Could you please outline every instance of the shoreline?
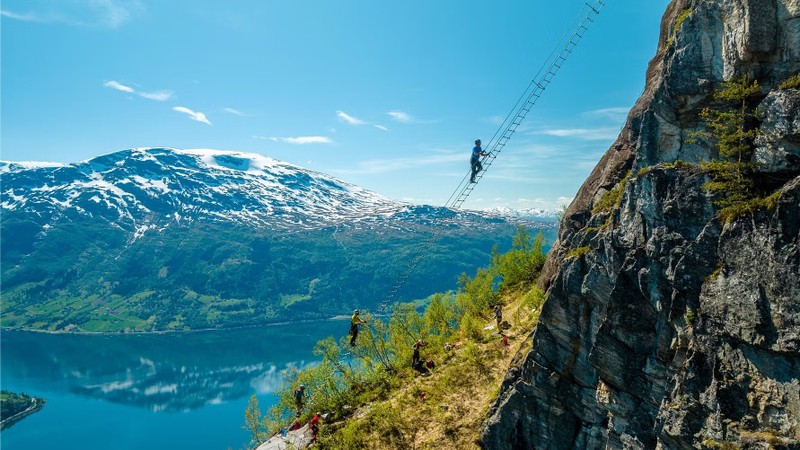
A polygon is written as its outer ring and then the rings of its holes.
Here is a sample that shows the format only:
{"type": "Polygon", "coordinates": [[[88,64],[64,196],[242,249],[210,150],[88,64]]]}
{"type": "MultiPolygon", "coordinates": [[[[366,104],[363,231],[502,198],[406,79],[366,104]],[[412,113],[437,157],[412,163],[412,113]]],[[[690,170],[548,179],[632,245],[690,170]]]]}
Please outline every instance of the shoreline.
{"type": "Polygon", "coordinates": [[[165,330],[125,332],[119,331],[112,332],[108,331],[81,331],[48,330],[24,328],[0,327],[0,332],[14,332],[37,333],[59,335],[82,335],[115,336],[154,335],[180,333],[215,332],[243,330],[247,329],[256,328],[318,322],[351,320],[349,315],[336,315],[326,318],[310,319],[291,321],[273,322],[269,323],[220,328],[208,328],[184,330],[165,330]]]}
{"type": "Polygon", "coordinates": [[[43,408],[46,403],[45,399],[36,397],[32,397],[33,404],[24,410],[8,418],[4,419],[0,422],[0,431],[8,428],[19,422],[25,418],[37,412],[43,408]]]}

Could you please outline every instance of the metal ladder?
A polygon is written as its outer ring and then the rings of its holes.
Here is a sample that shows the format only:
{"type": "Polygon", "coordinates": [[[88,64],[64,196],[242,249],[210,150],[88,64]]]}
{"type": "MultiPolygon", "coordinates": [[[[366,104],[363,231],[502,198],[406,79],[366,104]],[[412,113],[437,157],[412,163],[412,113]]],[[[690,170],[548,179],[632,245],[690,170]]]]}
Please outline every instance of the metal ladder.
{"type": "MultiPolygon", "coordinates": [[[[489,142],[487,155],[481,158],[482,170],[475,176],[475,183],[470,182],[471,170],[464,177],[457,188],[443,207],[457,210],[462,206],[502,150],[506,147],[507,143],[564,64],[608,0],[586,1],[577,16],[577,24],[571,29],[572,33],[566,41],[562,38],[559,42],[562,46],[556,48],[545,62],[489,142]]],[[[430,239],[423,244],[419,252],[409,263],[407,268],[389,292],[385,300],[381,303],[380,310],[385,310],[423,259],[428,253],[441,235],[441,229],[436,228],[430,239]]]]}
{"type": "Polygon", "coordinates": [[[470,173],[464,177],[456,190],[444,206],[455,209],[460,208],[475,188],[477,184],[517,130],[520,125],[576,47],[605,4],[607,0],[595,0],[591,2],[585,2],[584,6],[578,15],[580,19],[573,29],[570,37],[564,42],[559,51],[554,51],[531,82],[512,110],[487,145],[488,155],[481,158],[483,168],[475,177],[476,183],[469,182],[470,173]]]}

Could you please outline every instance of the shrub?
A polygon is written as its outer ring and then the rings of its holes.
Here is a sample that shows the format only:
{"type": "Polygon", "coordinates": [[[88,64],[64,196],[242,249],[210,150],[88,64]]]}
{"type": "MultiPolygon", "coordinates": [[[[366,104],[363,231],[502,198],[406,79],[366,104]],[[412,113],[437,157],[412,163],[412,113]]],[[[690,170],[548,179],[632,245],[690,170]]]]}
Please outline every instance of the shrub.
{"type": "Polygon", "coordinates": [[[800,74],[795,74],[787,79],[779,85],[780,90],[781,89],[785,89],[798,88],[800,87],[800,74]]]}
{"type": "Polygon", "coordinates": [[[582,257],[589,252],[590,248],[587,246],[582,246],[569,251],[566,255],[565,260],[567,259],[580,258],[582,257]]]}
{"type": "Polygon", "coordinates": [[[751,214],[759,210],[767,210],[774,209],[778,199],[780,196],[780,192],[776,192],[766,197],[753,198],[747,199],[745,198],[737,202],[727,201],[725,206],[718,213],[718,217],[725,223],[730,223],[742,216],[746,214],[751,214]]]}
{"type": "Polygon", "coordinates": [[[462,317],[459,326],[463,338],[473,340],[479,342],[483,341],[483,320],[474,316],[473,314],[466,312],[462,317]]]}
{"type": "Polygon", "coordinates": [[[692,11],[690,8],[685,8],[677,18],[672,28],[670,33],[670,37],[668,38],[667,45],[670,46],[674,43],[674,39],[676,35],[678,30],[682,24],[688,17],[692,11]]]}
{"type": "Polygon", "coordinates": [[[543,304],[545,300],[545,296],[543,291],[539,288],[534,286],[524,295],[522,302],[522,306],[529,309],[540,308],[543,304]]]}
{"type": "Polygon", "coordinates": [[[478,345],[473,342],[468,342],[461,351],[461,356],[466,364],[473,369],[474,369],[480,374],[485,376],[489,374],[491,369],[490,365],[487,363],[487,359],[478,345]]]}
{"type": "Polygon", "coordinates": [[[502,281],[501,288],[510,288],[529,285],[535,282],[546,260],[546,256],[543,251],[544,237],[540,231],[535,238],[531,237],[529,231],[523,226],[519,226],[512,242],[512,248],[504,254],[499,255],[494,250],[490,267],[490,271],[496,276],[500,277],[502,281]]]}
{"type": "Polygon", "coordinates": [[[458,323],[455,308],[455,297],[451,294],[445,294],[437,293],[432,298],[425,312],[424,317],[426,325],[429,331],[439,337],[441,341],[445,341],[453,335],[458,327],[458,323]]]}
{"type": "Polygon", "coordinates": [[[631,175],[631,171],[628,171],[624,177],[610,190],[605,193],[601,199],[594,206],[592,212],[594,214],[605,212],[609,212],[616,208],[620,205],[625,186],[631,175]]]}
{"type": "Polygon", "coordinates": [[[348,450],[357,450],[365,448],[364,441],[364,435],[365,431],[362,425],[358,421],[352,420],[346,422],[343,427],[339,429],[337,433],[328,435],[330,434],[325,433],[325,427],[321,428],[318,438],[321,448],[326,448],[348,450]]]}
{"type": "Polygon", "coordinates": [[[477,270],[475,278],[470,278],[463,273],[459,279],[460,291],[456,297],[456,304],[461,311],[468,312],[475,316],[481,316],[493,305],[497,302],[497,295],[494,289],[494,278],[489,270],[481,268],[477,270]]]}
{"type": "Polygon", "coordinates": [[[371,429],[376,431],[383,443],[388,445],[392,448],[411,448],[410,443],[414,442],[417,427],[410,423],[400,412],[397,408],[385,403],[375,404],[368,417],[368,422],[371,429]]]}
{"type": "Polygon", "coordinates": [[[757,189],[753,176],[754,166],[751,160],[754,149],[754,142],[759,130],[751,125],[753,116],[751,102],[760,94],[761,89],[757,81],[749,82],[745,76],[724,82],[721,90],[715,92],[714,99],[722,104],[716,108],[705,108],[699,115],[704,121],[704,129],[693,134],[694,137],[706,137],[715,145],[719,153],[720,159],[701,164],[701,169],[708,173],[712,181],[705,185],[706,190],[720,195],[720,199],[714,203],[722,209],[718,212],[721,219],[728,221],[753,208],[751,202],[757,196],[757,189]]]}

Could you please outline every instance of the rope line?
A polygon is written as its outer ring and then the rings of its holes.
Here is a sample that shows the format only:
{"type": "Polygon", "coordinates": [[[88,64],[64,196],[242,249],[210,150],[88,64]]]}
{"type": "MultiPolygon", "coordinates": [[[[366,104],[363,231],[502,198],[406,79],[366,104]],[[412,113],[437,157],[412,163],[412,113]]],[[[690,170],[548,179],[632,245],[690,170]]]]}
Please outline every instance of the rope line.
{"type": "MultiPolygon", "coordinates": [[[[538,71],[487,144],[487,155],[481,158],[482,170],[475,175],[475,183],[470,182],[471,168],[461,180],[458,186],[448,199],[443,207],[457,211],[464,203],[491,166],[499,154],[506,146],[508,142],[564,64],[608,0],[591,0],[586,2],[571,23],[571,25],[560,39],[538,71]]],[[[430,239],[424,243],[419,253],[411,261],[408,267],[389,292],[379,310],[385,309],[431,249],[442,233],[442,229],[437,226],[430,239]]]]}

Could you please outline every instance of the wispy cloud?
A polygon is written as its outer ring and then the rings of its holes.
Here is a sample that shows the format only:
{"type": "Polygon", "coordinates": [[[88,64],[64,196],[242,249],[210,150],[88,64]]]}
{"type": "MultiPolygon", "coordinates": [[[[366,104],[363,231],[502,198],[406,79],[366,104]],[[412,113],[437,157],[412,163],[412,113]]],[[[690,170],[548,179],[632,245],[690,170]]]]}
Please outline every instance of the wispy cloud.
{"type": "Polygon", "coordinates": [[[539,131],[538,134],[543,134],[552,136],[574,138],[582,140],[612,140],[616,138],[619,132],[619,128],[605,127],[600,128],[581,128],[559,129],[554,129],[539,131]]]}
{"type": "Polygon", "coordinates": [[[588,111],[581,113],[581,117],[588,118],[602,118],[617,121],[623,120],[627,117],[630,107],[611,107],[609,108],[604,108],[588,111]]]}
{"type": "Polygon", "coordinates": [[[392,111],[385,113],[388,115],[394,120],[401,123],[410,123],[414,120],[409,114],[401,111],[392,111]]]}
{"type": "Polygon", "coordinates": [[[85,27],[118,28],[129,22],[144,11],[144,7],[139,0],[86,0],[70,2],[34,1],[27,2],[27,7],[34,9],[22,13],[4,9],[0,10],[0,15],[11,19],[29,22],[45,24],[59,23],[74,26],[85,27]]]}
{"type": "Polygon", "coordinates": [[[208,125],[212,125],[213,124],[209,121],[204,113],[194,111],[186,107],[181,106],[177,106],[172,108],[174,110],[186,114],[193,120],[204,123],[208,125]]]}
{"type": "Polygon", "coordinates": [[[164,90],[152,92],[146,92],[138,91],[134,88],[116,81],[112,80],[102,84],[106,87],[120,91],[135,94],[144,98],[156,101],[166,101],[171,99],[174,95],[173,91],[164,90]]]}
{"type": "Polygon", "coordinates": [[[336,114],[339,119],[346,123],[350,125],[363,125],[367,124],[367,122],[352,116],[348,114],[343,111],[337,111],[336,114]]]}
{"type": "Polygon", "coordinates": [[[227,108],[223,108],[223,111],[230,114],[235,115],[242,117],[246,117],[249,115],[245,113],[233,108],[225,107],[227,108]]]}
{"type": "Polygon", "coordinates": [[[311,144],[329,144],[333,142],[331,138],[324,136],[311,136],[289,137],[272,137],[254,136],[255,138],[262,139],[267,139],[272,141],[296,145],[311,144]]]}
{"type": "Polygon", "coordinates": [[[166,101],[171,99],[174,95],[172,91],[161,90],[163,91],[151,92],[137,92],[138,95],[144,98],[157,101],[166,101]]]}
{"type": "Polygon", "coordinates": [[[122,84],[114,80],[104,83],[104,86],[117,90],[129,93],[135,93],[134,89],[128,86],[122,84]]]}
{"type": "Polygon", "coordinates": [[[383,131],[389,131],[389,129],[383,125],[371,123],[350,115],[343,111],[340,110],[336,112],[337,117],[343,122],[349,125],[358,126],[367,125],[371,125],[375,128],[379,129],[383,131]]]}

